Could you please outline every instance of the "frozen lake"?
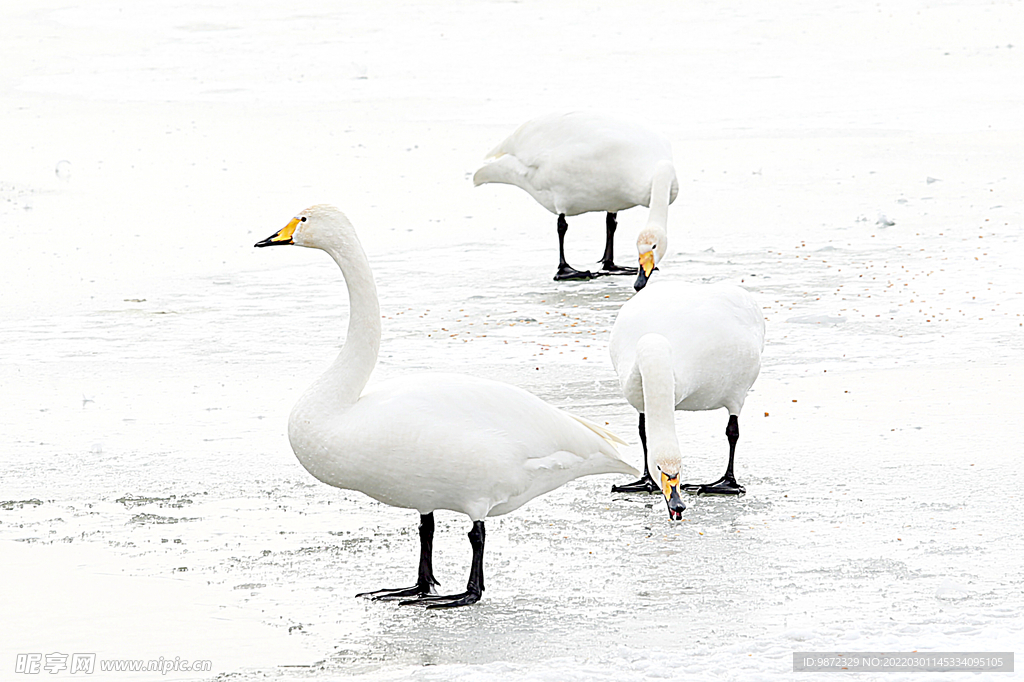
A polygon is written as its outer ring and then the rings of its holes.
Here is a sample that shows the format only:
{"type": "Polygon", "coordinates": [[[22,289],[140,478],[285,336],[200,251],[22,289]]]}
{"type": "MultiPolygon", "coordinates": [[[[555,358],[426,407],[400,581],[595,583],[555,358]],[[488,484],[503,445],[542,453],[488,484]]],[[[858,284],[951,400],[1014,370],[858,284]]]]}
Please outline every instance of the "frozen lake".
{"type": "MultiPolygon", "coordinates": [[[[95,674],[97,680],[236,680],[789,680],[794,651],[1024,651],[1024,457],[1024,244],[1023,6],[1017,2],[781,3],[633,3],[587,8],[569,2],[268,3],[214,9],[174,0],[129,7],[113,2],[65,4],[35,0],[6,10],[0,26],[0,220],[7,240],[2,258],[0,513],[0,678],[37,679],[14,672],[17,654],[95,653],[99,659],[209,659],[211,673],[95,674]],[[415,371],[460,371],[512,382],[627,439],[626,459],[641,466],[635,412],[619,394],[606,345],[617,309],[632,294],[631,277],[557,284],[555,219],[519,189],[470,182],[484,154],[525,119],[550,109],[607,109],[647,120],[672,139],[681,190],[669,216],[670,251],[656,278],[741,283],[762,303],[768,326],[763,369],[741,415],[736,474],[749,493],[741,499],[690,499],[684,522],[670,522],[661,499],[610,494],[613,475],[578,480],[487,524],[486,593],[476,606],[438,613],[351,598],[356,592],[412,582],[417,554],[416,514],[319,484],[300,467],[286,440],[286,418],[296,399],[334,357],[346,331],[347,301],[340,275],[328,257],[304,249],[252,249],[308,204],[334,202],[352,219],[371,258],[385,319],[377,379],[415,371]]],[[[687,480],[717,479],[727,460],[725,412],[676,414],[687,480]]],[[[468,520],[440,511],[433,563],[444,590],[461,590],[469,571],[468,520]]],[[[569,219],[567,260],[588,268],[604,246],[603,215],[569,219]]],[[[621,212],[617,260],[627,262],[646,210],[621,212]]],[[[861,679],[917,680],[912,673],[861,674],[861,679]]],[[[88,680],[66,670],[44,677],[88,680]]]]}

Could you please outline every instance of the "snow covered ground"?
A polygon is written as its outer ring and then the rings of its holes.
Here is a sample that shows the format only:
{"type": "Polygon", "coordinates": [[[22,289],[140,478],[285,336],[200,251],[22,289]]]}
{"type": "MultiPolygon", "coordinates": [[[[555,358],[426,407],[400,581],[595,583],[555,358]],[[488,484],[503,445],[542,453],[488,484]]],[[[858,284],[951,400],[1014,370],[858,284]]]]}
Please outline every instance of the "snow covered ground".
{"type": "MultiPolygon", "coordinates": [[[[0,387],[0,679],[89,679],[83,674],[16,674],[17,654],[95,653],[99,659],[209,659],[212,673],[94,673],[94,679],[615,680],[788,680],[794,651],[1024,651],[1023,521],[1024,225],[1024,5],[1018,2],[635,2],[585,6],[571,2],[252,2],[219,8],[177,0],[141,3],[30,1],[4,8],[0,29],[0,264],[0,387]],[[321,485],[301,470],[284,436],[290,405],[333,357],[344,335],[347,302],[337,269],[322,253],[251,248],[310,203],[334,202],[352,218],[370,255],[386,315],[378,378],[419,370],[463,371],[503,379],[616,431],[632,443],[626,455],[640,464],[635,413],[620,396],[606,349],[616,310],[632,293],[629,278],[555,284],[555,220],[520,190],[469,181],[484,153],[527,118],[553,109],[604,109],[645,119],[673,140],[681,191],[670,212],[671,252],[656,277],[743,283],[763,304],[768,323],[764,368],[742,415],[736,472],[749,491],[742,500],[694,499],[683,522],[671,523],[660,500],[610,494],[615,477],[584,478],[488,523],[487,591],[478,606],[440,614],[351,598],[358,591],[410,582],[416,559],[415,514],[321,485]]],[[[677,414],[689,480],[716,479],[726,462],[725,414],[677,414]]],[[[470,565],[465,518],[439,513],[435,565],[444,588],[461,588],[470,565]]],[[[603,246],[603,216],[570,219],[568,261],[586,268],[603,246]]],[[[628,258],[645,210],[620,213],[618,252],[628,258]]],[[[859,679],[919,680],[913,673],[861,674],[859,679]]],[[[963,672],[928,679],[986,679],[963,672]]]]}

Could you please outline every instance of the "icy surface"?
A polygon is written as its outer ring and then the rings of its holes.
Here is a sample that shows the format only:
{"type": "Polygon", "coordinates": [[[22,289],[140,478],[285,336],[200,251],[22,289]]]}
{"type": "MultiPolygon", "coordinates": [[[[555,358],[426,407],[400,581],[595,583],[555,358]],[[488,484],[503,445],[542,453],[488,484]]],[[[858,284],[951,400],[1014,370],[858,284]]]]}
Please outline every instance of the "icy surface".
{"type": "MultiPolygon", "coordinates": [[[[17,653],[94,652],[102,659],[211,659],[212,675],[118,673],[109,679],[613,680],[788,680],[793,651],[1024,651],[1022,454],[1024,378],[1023,174],[1021,3],[619,3],[588,8],[569,2],[254,2],[219,9],[172,0],[131,4],[31,2],[6,9],[0,27],[0,222],[3,226],[0,410],[0,679],[12,678],[17,653]],[[336,203],[356,224],[375,270],[385,320],[378,378],[420,370],[461,371],[507,380],[627,438],[630,461],[640,464],[635,412],[621,399],[606,349],[615,310],[632,294],[630,278],[555,284],[555,218],[511,186],[472,187],[470,176],[485,153],[527,117],[558,108],[608,109],[646,119],[673,140],[681,193],[670,211],[671,253],[655,277],[742,283],[762,302],[768,322],[764,367],[743,412],[736,470],[749,493],[740,500],[693,499],[682,523],[671,523],[660,499],[611,495],[612,476],[579,480],[487,524],[485,599],[475,607],[438,613],[351,598],[358,591],[412,583],[417,552],[416,515],[318,484],[298,466],[284,435],[288,411],[343,341],[348,305],[337,269],[322,253],[251,247],[312,202],[336,203]]],[[[725,413],[677,414],[688,480],[712,480],[726,465],[725,413]]],[[[434,565],[445,589],[462,589],[470,565],[466,518],[439,512],[434,565]]],[[[588,268],[603,248],[603,215],[572,218],[566,244],[570,264],[588,268]]],[[[618,261],[630,262],[643,209],[620,213],[618,261]]],[[[884,673],[874,679],[918,679],[919,675],[884,673]]]]}

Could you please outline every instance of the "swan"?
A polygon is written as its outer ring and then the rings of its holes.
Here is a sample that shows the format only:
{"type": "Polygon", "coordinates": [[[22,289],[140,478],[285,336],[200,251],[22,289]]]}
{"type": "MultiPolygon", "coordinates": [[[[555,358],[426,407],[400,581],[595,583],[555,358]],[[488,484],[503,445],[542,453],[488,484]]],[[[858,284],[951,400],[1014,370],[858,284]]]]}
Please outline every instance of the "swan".
{"type": "Polygon", "coordinates": [[[366,386],[377,360],[381,336],[381,318],[374,278],[353,226],[341,211],[329,205],[318,205],[301,212],[282,229],[254,246],[262,247],[292,244],[325,250],[339,265],[348,289],[350,310],[347,337],[335,362],[297,401],[288,421],[289,441],[301,465],[318,480],[339,488],[356,490],[386,504],[419,511],[420,559],[416,584],[408,588],[387,589],[358,595],[381,599],[409,598],[406,602],[436,608],[461,606],[478,602],[484,589],[483,559],[486,517],[509,513],[536,497],[584,475],[638,472],[620,458],[612,442],[623,442],[607,430],[555,408],[525,390],[500,382],[471,376],[439,373],[409,375],[366,386]],[[461,512],[473,522],[469,537],[473,555],[467,590],[460,594],[438,596],[432,568],[433,513],[437,508],[461,512]]]}
{"type": "Polygon", "coordinates": [[[661,280],[642,287],[619,311],[610,337],[610,354],[624,397],[639,413],[639,433],[644,452],[644,475],[634,483],[613,487],[613,492],[653,492],[660,488],[666,500],[671,519],[681,519],[685,505],[680,498],[680,491],[702,495],[743,495],[745,490],[734,477],[734,456],[739,434],[738,418],[748,392],[759,374],[766,326],[760,306],[746,289],[726,283],[698,284],[661,280]],[[699,411],[724,408],[730,413],[726,431],[729,448],[727,471],[719,480],[708,484],[680,484],[681,455],[674,422],[674,410],[699,411]],[[650,472],[660,472],[660,483],[655,482],[650,472]]]}
{"type": "Polygon", "coordinates": [[[548,114],[525,123],[489,153],[484,165],[474,173],[474,186],[489,183],[511,184],[523,189],[545,208],[556,215],[560,262],[554,280],[587,279],[606,274],[638,274],[635,268],[617,266],[614,262],[614,235],[617,225],[617,212],[639,205],[651,207],[650,219],[666,226],[668,204],[676,199],[678,184],[672,160],[671,145],[664,136],[638,123],[585,112],[548,114]],[[606,211],[606,244],[600,272],[575,270],[565,261],[564,238],[568,228],[566,217],[594,211],[606,211]],[[670,187],[670,194],[652,191],[652,187],[670,187]]]}

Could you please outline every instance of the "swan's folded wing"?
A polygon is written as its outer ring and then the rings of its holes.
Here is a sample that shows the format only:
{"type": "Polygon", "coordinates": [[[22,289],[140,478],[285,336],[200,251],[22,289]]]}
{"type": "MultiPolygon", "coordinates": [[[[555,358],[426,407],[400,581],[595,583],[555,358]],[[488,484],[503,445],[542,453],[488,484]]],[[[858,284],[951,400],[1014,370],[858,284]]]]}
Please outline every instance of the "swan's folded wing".
{"type": "Polygon", "coordinates": [[[567,470],[572,469],[580,465],[585,459],[577,454],[565,451],[561,451],[546,456],[529,459],[524,465],[524,468],[529,471],[550,470],[567,470]]]}
{"type": "Polygon", "coordinates": [[[491,467],[524,466],[530,461],[554,457],[555,461],[567,463],[560,453],[571,453],[587,473],[618,473],[624,465],[613,444],[624,442],[605,428],[556,408],[529,392],[508,384],[466,375],[436,373],[404,376],[367,389],[361,402],[385,402],[390,404],[388,422],[389,430],[403,429],[411,440],[423,433],[437,431],[436,438],[447,440],[445,449],[434,454],[448,460],[459,459],[469,466],[484,464],[491,467]]]}

